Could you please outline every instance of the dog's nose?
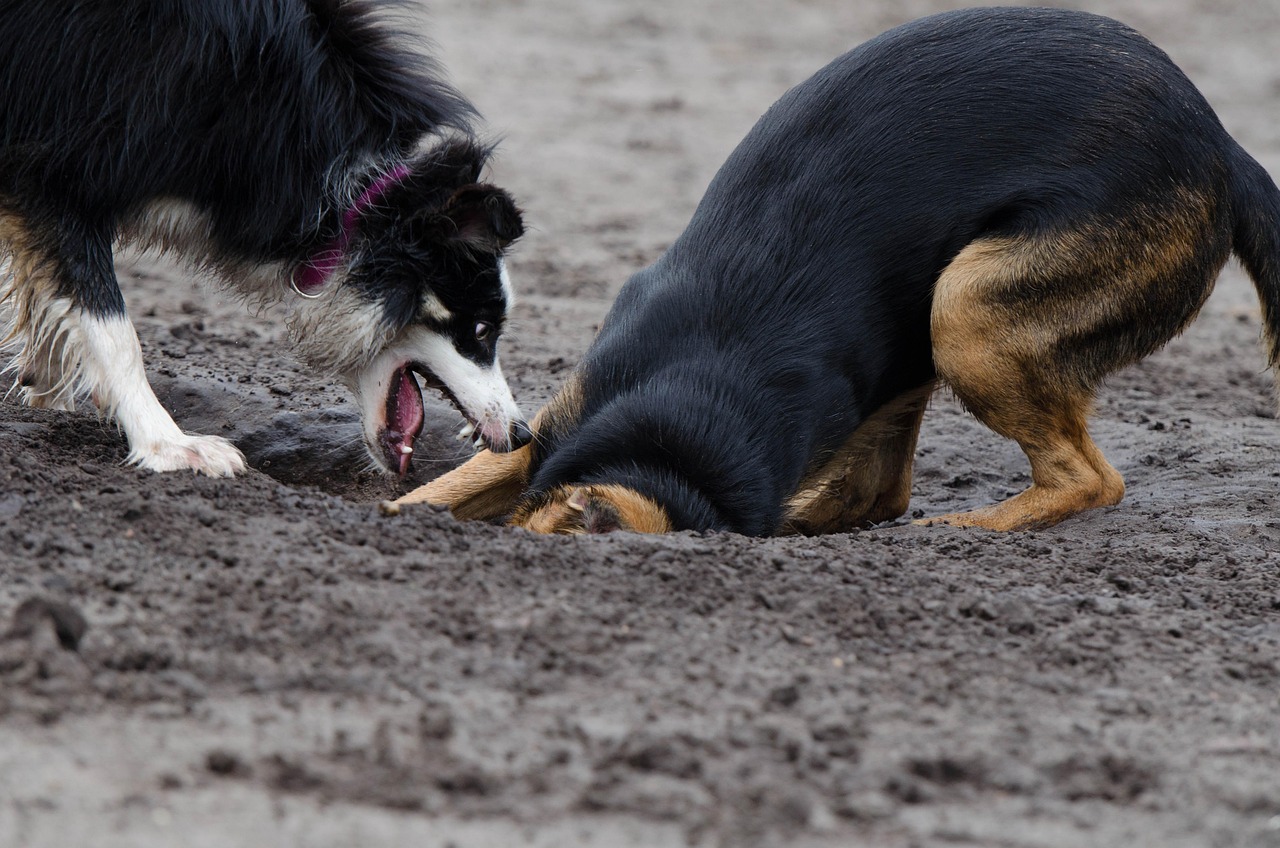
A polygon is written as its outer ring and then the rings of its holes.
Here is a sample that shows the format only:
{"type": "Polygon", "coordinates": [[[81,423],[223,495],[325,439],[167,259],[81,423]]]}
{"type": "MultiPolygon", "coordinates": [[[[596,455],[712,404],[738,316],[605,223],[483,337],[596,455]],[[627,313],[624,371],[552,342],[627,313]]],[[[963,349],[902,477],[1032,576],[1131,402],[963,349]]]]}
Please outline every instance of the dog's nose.
{"type": "Polygon", "coordinates": [[[512,451],[518,449],[530,443],[533,439],[533,433],[527,423],[522,420],[517,420],[512,424],[509,435],[510,442],[512,451]]]}

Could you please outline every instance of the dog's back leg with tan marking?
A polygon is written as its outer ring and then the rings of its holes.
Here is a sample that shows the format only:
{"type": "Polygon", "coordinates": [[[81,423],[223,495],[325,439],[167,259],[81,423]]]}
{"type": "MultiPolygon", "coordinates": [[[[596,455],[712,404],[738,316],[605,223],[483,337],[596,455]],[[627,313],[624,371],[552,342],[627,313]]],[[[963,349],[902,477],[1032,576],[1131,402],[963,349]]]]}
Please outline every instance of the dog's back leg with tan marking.
{"type": "Polygon", "coordinates": [[[922,522],[1007,530],[1049,526],[1082,510],[1119,503],[1124,493],[1124,482],[1090,438],[1086,425],[1097,384],[1109,373],[1153,352],[1184,328],[1199,311],[1232,247],[1230,200],[1223,185],[1220,191],[1177,189],[1095,220],[1073,221],[975,241],[960,252],[938,279],[930,319],[937,372],[969,410],[997,433],[1016,440],[1031,462],[1032,487],[1005,502],[975,511],[926,519],[922,522]]]}
{"type": "Polygon", "coordinates": [[[809,535],[846,532],[901,516],[909,505],[914,454],[922,417],[934,387],[931,383],[907,392],[886,404],[863,423],[831,458],[805,481],[787,503],[782,532],[809,535]]]}

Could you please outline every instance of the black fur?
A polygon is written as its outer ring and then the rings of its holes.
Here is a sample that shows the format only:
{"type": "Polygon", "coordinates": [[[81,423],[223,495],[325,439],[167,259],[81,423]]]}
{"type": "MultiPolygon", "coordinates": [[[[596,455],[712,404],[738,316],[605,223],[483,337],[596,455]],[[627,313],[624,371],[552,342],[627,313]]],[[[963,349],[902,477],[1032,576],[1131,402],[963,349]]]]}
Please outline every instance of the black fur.
{"type": "MultiPolygon", "coordinates": [[[[961,249],[980,237],[1054,232],[1084,220],[1121,218],[1148,201],[1182,188],[1232,200],[1232,209],[1217,209],[1226,245],[1233,244],[1259,283],[1271,328],[1280,320],[1280,194],[1262,169],[1229,137],[1201,95],[1161,50],[1119,22],[1083,13],[1041,9],[990,9],[941,14],[896,28],[837,59],[775,104],[722,166],[684,233],[656,263],[627,282],[579,369],[583,406],[574,420],[547,426],[534,453],[529,504],[562,484],[621,483],[658,501],[679,529],[718,529],[758,535],[778,531],[784,503],[807,473],[884,403],[935,378],[929,330],[933,283],[961,249]]],[[[1101,327],[1085,347],[1101,357],[1076,364],[1084,370],[1130,362],[1169,338],[1161,327],[1101,327]]],[[[1172,280],[1148,314],[1193,314],[1205,289],[1172,280]]]]}
{"type": "Polygon", "coordinates": [[[116,0],[108,4],[65,0],[1,0],[0,7],[0,78],[4,94],[0,124],[0,197],[30,218],[84,218],[109,231],[158,197],[188,200],[211,214],[219,247],[231,256],[268,260],[300,260],[336,233],[343,204],[331,194],[333,176],[369,166],[372,161],[406,157],[423,135],[446,128],[468,129],[475,110],[442,80],[430,61],[406,47],[406,39],[382,21],[390,5],[346,0],[116,0]]]}

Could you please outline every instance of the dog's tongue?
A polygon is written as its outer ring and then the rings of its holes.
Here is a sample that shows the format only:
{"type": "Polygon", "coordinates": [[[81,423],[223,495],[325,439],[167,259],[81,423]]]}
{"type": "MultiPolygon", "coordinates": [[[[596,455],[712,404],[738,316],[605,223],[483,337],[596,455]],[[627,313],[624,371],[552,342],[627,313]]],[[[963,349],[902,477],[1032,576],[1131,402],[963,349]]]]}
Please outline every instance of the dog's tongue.
{"type": "Polygon", "coordinates": [[[380,442],[389,466],[404,475],[410,467],[414,442],[422,430],[425,416],[421,391],[415,375],[405,366],[396,371],[392,378],[388,393],[386,413],[386,427],[380,435],[380,442]]]}

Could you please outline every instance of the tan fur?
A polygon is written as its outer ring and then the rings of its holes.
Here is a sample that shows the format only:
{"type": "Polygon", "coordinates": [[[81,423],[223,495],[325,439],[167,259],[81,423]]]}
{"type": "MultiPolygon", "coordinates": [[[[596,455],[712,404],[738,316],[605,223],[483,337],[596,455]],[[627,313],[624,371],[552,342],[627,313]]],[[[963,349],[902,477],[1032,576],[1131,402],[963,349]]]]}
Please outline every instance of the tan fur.
{"type": "Polygon", "coordinates": [[[536,533],[574,535],[618,530],[641,533],[666,533],[672,530],[670,519],[663,508],[648,497],[620,485],[604,484],[585,486],[561,486],[532,506],[517,511],[510,523],[536,533]]]}
{"type": "Polygon", "coordinates": [[[288,268],[283,262],[257,263],[238,261],[222,254],[217,250],[211,216],[190,202],[168,198],[150,202],[131,218],[121,221],[114,248],[130,246],[141,252],[169,256],[195,275],[218,282],[223,291],[240,299],[247,307],[259,311],[272,307],[289,297],[288,268]]]}
{"type": "Polygon", "coordinates": [[[23,402],[32,407],[73,410],[78,389],[77,377],[82,353],[79,326],[72,313],[73,304],[68,298],[58,296],[55,262],[40,250],[23,221],[0,206],[0,324],[4,329],[0,352],[9,361],[4,372],[11,376],[23,402]]]}
{"type": "Polygon", "coordinates": [[[1209,223],[1217,215],[1206,200],[1182,195],[1166,209],[1144,211],[1117,224],[1090,224],[1050,237],[985,239],[965,247],[940,277],[932,306],[932,336],[936,369],[968,409],[994,431],[1017,441],[1030,461],[1033,485],[1026,491],[998,505],[968,513],[946,515],[918,521],[1009,530],[1048,526],[1083,510],[1118,503],[1125,492],[1122,479],[1089,438],[1086,425],[1096,385],[1107,373],[1150,353],[1184,328],[1200,309],[1229,251],[1229,236],[1216,232],[1209,223]]]}
{"type": "Polygon", "coordinates": [[[531,425],[537,441],[538,435],[572,427],[580,418],[584,401],[580,374],[575,373],[566,382],[561,389],[535,416],[531,425]]]}
{"type": "Polygon", "coordinates": [[[813,535],[848,531],[897,517],[905,512],[909,504],[914,453],[922,417],[934,387],[931,383],[905,393],[879,409],[858,428],[838,451],[815,472],[807,477],[786,505],[785,517],[781,532],[813,535]]]}
{"type": "MultiPolygon", "coordinates": [[[[88,392],[83,383],[83,340],[75,306],[70,298],[58,296],[57,261],[42,250],[19,215],[5,212],[0,202],[0,324],[6,331],[0,343],[0,351],[11,357],[7,368],[15,373],[23,401],[30,406],[71,410],[77,396],[88,392]]],[[[188,265],[199,270],[209,268],[209,256],[209,223],[191,205],[174,201],[153,204],[122,230],[116,245],[132,244],[144,250],[170,251],[187,259],[188,265]]],[[[227,279],[239,279],[251,273],[274,278],[281,273],[276,265],[262,268],[235,269],[227,279]]],[[[255,286],[244,290],[262,301],[279,299],[280,286],[255,286]]]]}
{"type": "Polygon", "coordinates": [[[160,403],[146,380],[140,344],[131,323],[122,315],[92,315],[79,308],[70,297],[59,295],[59,275],[63,270],[57,259],[46,254],[21,220],[0,208],[0,245],[9,259],[0,279],[0,303],[7,332],[3,345],[10,358],[6,370],[14,375],[21,398],[30,406],[71,410],[79,396],[89,397],[102,415],[114,418],[129,440],[130,451],[125,461],[156,471],[188,469],[218,477],[233,475],[245,468],[243,455],[224,438],[183,433],[160,403]]]}
{"type": "MultiPolygon", "coordinates": [[[[429,317],[441,323],[445,323],[453,319],[453,315],[440,299],[432,292],[428,292],[422,296],[422,312],[429,317]]],[[[512,300],[508,299],[508,307],[510,310],[512,300]]]]}
{"type": "Polygon", "coordinates": [[[483,450],[467,462],[395,501],[402,505],[425,503],[447,506],[456,517],[466,520],[490,520],[511,514],[529,482],[529,469],[539,436],[561,426],[568,426],[580,416],[582,400],[580,381],[575,374],[535,417],[530,425],[535,439],[530,445],[506,454],[498,454],[483,450]]]}
{"type": "Polygon", "coordinates": [[[198,265],[209,264],[212,253],[213,236],[211,219],[190,202],[172,199],[151,202],[136,216],[122,227],[117,241],[121,245],[129,244],[140,250],[171,254],[198,265]]]}
{"type": "Polygon", "coordinates": [[[394,503],[401,505],[424,503],[448,506],[456,517],[466,520],[490,520],[509,514],[528,483],[528,471],[531,458],[530,445],[509,453],[494,453],[484,449],[463,465],[397,499],[394,503]]]}

